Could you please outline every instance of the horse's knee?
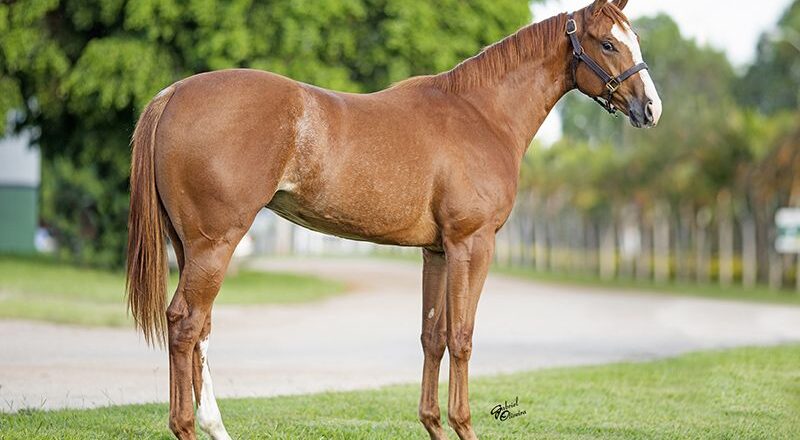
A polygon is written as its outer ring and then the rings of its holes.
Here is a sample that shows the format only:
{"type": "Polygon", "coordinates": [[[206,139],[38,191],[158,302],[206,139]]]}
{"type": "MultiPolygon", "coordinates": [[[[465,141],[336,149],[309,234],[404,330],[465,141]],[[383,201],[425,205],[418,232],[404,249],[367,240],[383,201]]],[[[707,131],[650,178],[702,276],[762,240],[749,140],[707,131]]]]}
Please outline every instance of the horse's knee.
{"type": "Polygon", "coordinates": [[[471,418],[470,414],[468,410],[449,410],[448,413],[448,422],[451,427],[458,433],[462,433],[471,429],[471,418]]]}
{"type": "Polygon", "coordinates": [[[425,427],[432,428],[441,426],[441,415],[438,407],[429,407],[420,406],[418,417],[421,422],[425,427]]]}
{"type": "Polygon", "coordinates": [[[446,347],[446,334],[438,332],[423,332],[421,335],[421,342],[425,356],[429,356],[440,360],[443,355],[446,347]]]}
{"type": "Polygon", "coordinates": [[[465,361],[469,361],[472,351],[472,336],[471,332],[463,331],[457,331],[448,338],[447,345],[450,355],[457,360],[465,361]]]}

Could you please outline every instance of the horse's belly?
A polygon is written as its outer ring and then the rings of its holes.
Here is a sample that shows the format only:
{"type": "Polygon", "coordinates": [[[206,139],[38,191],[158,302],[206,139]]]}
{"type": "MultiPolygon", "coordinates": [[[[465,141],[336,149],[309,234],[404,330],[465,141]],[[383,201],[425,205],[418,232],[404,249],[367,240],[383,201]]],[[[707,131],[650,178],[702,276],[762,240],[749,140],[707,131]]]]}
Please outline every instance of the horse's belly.
{"type": "Polygon", "coordinates": [[[384,204],[379,200],[363,200],[352,203],[348,202],[338,203],[322,199],[312,200],[284,191],[278,191],[270,202],[267,207],[289,221],[312,230],[349,239],[394,245],[427,247],[436,246],[439,240],[437,228],[430,213],[423,209],[391,203],[384,204]]]}

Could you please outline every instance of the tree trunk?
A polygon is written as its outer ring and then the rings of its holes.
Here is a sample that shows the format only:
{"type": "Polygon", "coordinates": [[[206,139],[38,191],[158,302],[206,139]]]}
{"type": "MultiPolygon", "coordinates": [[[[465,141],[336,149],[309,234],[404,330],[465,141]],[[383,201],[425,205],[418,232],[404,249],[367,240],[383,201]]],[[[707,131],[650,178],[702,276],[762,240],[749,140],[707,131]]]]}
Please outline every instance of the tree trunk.
{"type": "Polygon", "coordinates": [[[755,221],[756,239],[757,246],[756,250],[757,258],[757,280],[764,282],[769,282],[769,268],[771,264],[770,251],[774,246],[774,240],[771,232],[773,220],[770,215],[771,210],[766,203],[759,203],[754,204],[753,211],[755,221]]]}
{"type": "Polygon", "coordinates": [[[620,277],[631,279],[635,276],[635,266],[636,260],[641,252],[641,235],[639,227],[639,218],[637,206],[629,204],[624,207],[621,212],[621,219],[618,230],[619,262],[620,260],[619,271],[620,277]]]}
{"type": "Polygon", "coordinates": [[[652,229],[644,212],[642,212],[640,216],[640,235],[642,240],[641,245],[641,251],[636,260],[636,278],[639,280],[649,280],[652,275],[652,229]]]}
{"type": "Polygon", "coordinates": [[[288,221],[278,218],[275,224],[275,255],[288,255],[294,253],[294,242],[293,225],[288,221]]]}
{"type": "Polygon", "coordinates": [[[769,288],[773,290],[780,290],[783,286],[783,260],[782,256],[773,251],[770,251],[769,281],[769,288]]]}
{"type": "Polygon", "coordinates": [[[556,220],[548,214],[548,220],[545,226],[547,241],[547,255],[548,269],[552,272],[559,272],[558,252],[559,242],[556,233],[556,228],[557,220],[556,220]]]}
{"type": "Polygon", "coordinates": [[[598,272],[597,258],[596,233],[595,224],[591,218],[586,218],[584,220],[584,224],[585,234],[584,232],[585,243],[583,252],[584,256],[585,272],[591,274],[596,275],[598,272]]]}
{"type": "Polygon", "coordinates": [[[508,229],[508,233],[506,235],[507,245],[507,257],[508,261],[507,263],[509,266],[516,267],[518,262],[518,245],[521,241],[521,237],[519,233],[519,228],[515,227],[518,219],[514,219],[514,220],[508,229]]]}
{"type": "Polygon", "coordinates": [[[548,252],[547,233],[546,220],[540,211],[540,214],[536,220],[534,225],[535,233],[535,266],[537,271],[544,272],[549,269],[548,252]]]}
{"type": "Polygon", "coordinates": [[[724,190],[719,193],[717,200],[719,243],[719,281],[720,285],[727,287],[731,285],[733,280],[734,241],[734,228],[732,216],[731,199],[730,191],[724,190]]]}
{"type": "MultiPolygon", "coordinates": [[[[519,233],[520,237],[520,243],[518,244],[519,262],[520,267],[525,267],[530,261],[529,251],[531,244],[531,231],[532,225],[530,211],[527,203],[523,202],[518,220],[519,233]]],[[[520,199],[524,201],[527,198],[521,197],[520,199]]]]}
{"type": "Polygon", "coordinates": [[[687,203],[683,203],[680,208],[680,217],[678,227],[677,251],[676,253],[678,278],[683,281],[689,281],[693,270],[692,265],[692,254],[691,250],[692,246],[692,231],[696,216],[693,205],[687,203]]]}
{"type": "Polygon", "coordinates": [[[574,228],[574,219],[573,214],[570,209],[569,212],[565,214],[561,226],[560,231],[563,238],[562,255],[563,263],[562,261],[562,266],[565,272],[572,273],[575,269],[573,256],[573,252],[575,245],[575,238],[576,234],[574,228]]]}
{"type": "Polygon", "coordinates": [[[757,282],[758,261],[757,254],[757,240],[756,225],[755,220],[751,214],[747,213],[743,217],[741,221],[742,245],[742,283],[744,287],[751,288],[755,286],[757,282]]]}
{"type": "Polygon", "coordinates": [[[670,210],[668,205],[664,203],[660,203],[656,208],[654,222],[654,236],[653,240],[654,248],[654,278],[657,283],[664,283],[670,280],[670,221],[669,223],[670,210]]]}
{"type": "Polygon", "coordinates": [[[498,233],[496,239],[496,250],[494,254],[495,263],[502,266],[509,267],[511,263],[511,242],[513,241],[511,227],[504,227],[498,233]]]}
{"type": "Polygon", "coordinates": [[[580,273],[586,272],[588,268],[586,254],[586,222],[584,216],[579,213],[576,216],[576,242],[575,247],[576,271],[580,273]]]}
{"type": "Polygon", "coordinates": [[[712,217],[711,210],[706,207],[699,209],[696,216],[695,247],[695,270],[696,280],[700,283],[708,283],[710,280],[710,243],[708,239],[708,230],[712,217]]]}
{"type": "Polygon", "coordinates": [[[602,279],[607,280],[615,279],[616,271],[616,237],[614,220],[613,220],[606,223],[603,228],[601,236],[600,248],[600,275],[602,279]]]}
{"type": "Polygon", "coordinates": [[[800,292],[800,255],[799,253],[796,257],[795,278],[795,288],[797,292],[800,292]]]}
{"type": "Polygon", "coordinates": [[[794,275],[794,289],[798,292],[800,292],[800,254],[799,254],[795,256],[794,275]]]}

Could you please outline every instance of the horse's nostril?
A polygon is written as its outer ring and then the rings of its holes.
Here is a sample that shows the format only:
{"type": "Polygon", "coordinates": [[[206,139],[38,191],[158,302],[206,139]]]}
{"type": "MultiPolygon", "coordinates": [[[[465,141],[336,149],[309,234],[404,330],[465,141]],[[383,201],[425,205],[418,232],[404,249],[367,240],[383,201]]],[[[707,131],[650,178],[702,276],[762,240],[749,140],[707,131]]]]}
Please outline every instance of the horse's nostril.
{"type": "Polygon", "coordinates": [[[645,115],[648,122],[653,122],[654,120],[653,102],[649,101],[645,107],[645,115]]]}

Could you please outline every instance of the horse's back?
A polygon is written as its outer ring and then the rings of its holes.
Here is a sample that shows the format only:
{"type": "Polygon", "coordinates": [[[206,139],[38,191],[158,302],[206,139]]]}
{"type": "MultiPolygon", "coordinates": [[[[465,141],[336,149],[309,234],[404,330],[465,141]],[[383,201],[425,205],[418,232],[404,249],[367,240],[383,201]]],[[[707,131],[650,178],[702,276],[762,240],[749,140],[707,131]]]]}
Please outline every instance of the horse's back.
{"type": "Polygon", "coordinates": [[[462,181],[472,160],[464,154],[475,137],[476,116],[459,108],[460,103],[435,90],[400,88],[367,95],[340,93],[311,86],[268,72],[238,69],[205,73],[177,82],[157,129],[156,177],[159,193],[172,220],[181,225],[181,218],[203,218],[203,232],[220,237],[231,223],[248,223],[264,205],[300,225],[335,235],[384,243],[435,247],[439,233],[434,208],[449,191],[440,185],[444,174],[462,181]]]}
{"type": "Polygon", "coordinates": [[[159,136],[165,136],[173,130],[202,137],[204,146],[210,147],[217,138],[223,138],[229,140],[259,134],[258,131],[273,131],[286,123],[286,119],[298,116],[302,106],[299,100],[301,85],[295,81],[269,72],[246,69],[230,69],[199,74],[177,82],[171,86],[176,88],[159,124],[159,136]]]}
{"type": "Polygon", "coordinates": [[[171,219],[178,225],[189,223],[181,219],[200,219],[204,235],[223,236],[230,223],[248,223],[258,210],[267,206],[293,221],[309,228],[350,238],[406,244],[430,244],[436,237],[430,210],[434,172],[430,155],[436,150],[421,145],[424,139],[408,122],[408,100],[380,94],[362,95],[339,93],[304,84],[275,74],[256,70],[236,69],[194,75],[173,85],[174,91],[158,125],[156,144],[156,179],[160,195],[171,219]]]}

